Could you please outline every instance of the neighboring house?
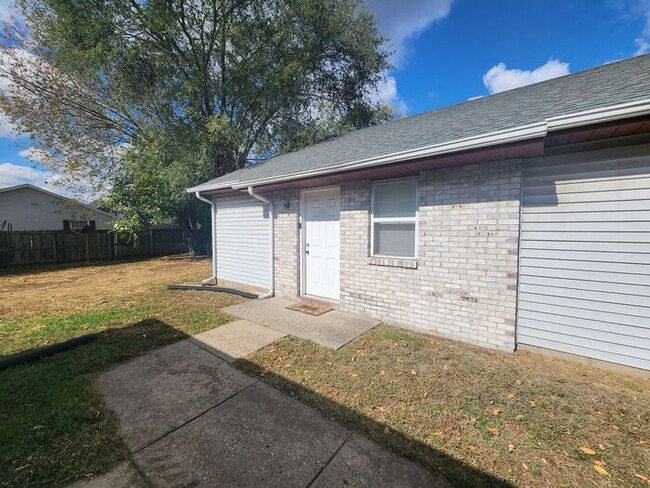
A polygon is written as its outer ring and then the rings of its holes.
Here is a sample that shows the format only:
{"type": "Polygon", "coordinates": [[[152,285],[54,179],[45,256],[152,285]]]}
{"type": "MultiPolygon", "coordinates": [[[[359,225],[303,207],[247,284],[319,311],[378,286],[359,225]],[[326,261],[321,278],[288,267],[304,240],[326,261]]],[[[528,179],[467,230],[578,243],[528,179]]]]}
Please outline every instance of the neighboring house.
{"type": "Polygon", "coordinates": [[[270,290],[280,297],[314,296],[333,301],[340,310],[359,313],[415,330],[510,352],[522,344],[650,370],[650,54],[357,131],[270,160],[187,190],[212,201],[216,279],[270,290]]]}
{"type": "Polygon", "coordinates": [[[80,229],[86,226],[98,229],[112,229],[116,216],[35,186],[27,184],[0,189],[0,231],[35,231],[80,229]]]}

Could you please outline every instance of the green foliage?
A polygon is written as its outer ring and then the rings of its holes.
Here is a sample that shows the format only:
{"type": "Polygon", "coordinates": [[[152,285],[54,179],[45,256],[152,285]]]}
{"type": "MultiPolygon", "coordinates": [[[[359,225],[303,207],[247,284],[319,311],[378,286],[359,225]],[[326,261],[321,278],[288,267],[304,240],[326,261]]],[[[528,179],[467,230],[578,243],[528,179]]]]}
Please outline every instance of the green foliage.
{"type": "Polygon", "coordinates": [[[384,40],[377,32],[375,19],[359,0],[202,0],[195,2],[172,0],[140,2],[133,0],[20,0],[27,29],[5,27],[2,42],[12,55],[0,63],[0,74],[10,78],[15,88],[0,95],[0,107],[15,125],[31,134],[38,148],[48,151],[47,165],[72,180],[111,182],[114,206],[125,214],[122,226],[136,231],[156,221],[174,218],[189,231],[202,218],[197,209],[200,204],[185,194],[184,189],[281,152],[293,150],[350,130],[376,124],[391,117],[388,109],[371,102],[369,97],[387,68],[387,53],[381,49],[384,40]]]}

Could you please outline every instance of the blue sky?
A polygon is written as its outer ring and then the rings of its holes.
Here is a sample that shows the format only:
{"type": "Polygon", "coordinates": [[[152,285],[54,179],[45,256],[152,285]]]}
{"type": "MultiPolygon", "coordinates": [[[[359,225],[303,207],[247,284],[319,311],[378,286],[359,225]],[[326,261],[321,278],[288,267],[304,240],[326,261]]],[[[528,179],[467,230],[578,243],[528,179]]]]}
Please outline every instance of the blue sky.
{"type": "MultiPolygon", "coordinates": [[[[608,62],[650,52],[650,0],[367,0],[367,6],[376,13],[381,31],[390,38],[389,44],[394,53],[392,60],[395,68],[388,73],[375,98],[391,104],[399,115],[411,115],[553,77],[598,66],[608,62]]],[[[25,182],[54,188],[48,183],[57,178],[25,157],[30,139],[8,137],[9,126],[0,118],[0,188],[25,182]]],[[[0,17],[11,13],[10,0],[0,0],[0,17]]]]}

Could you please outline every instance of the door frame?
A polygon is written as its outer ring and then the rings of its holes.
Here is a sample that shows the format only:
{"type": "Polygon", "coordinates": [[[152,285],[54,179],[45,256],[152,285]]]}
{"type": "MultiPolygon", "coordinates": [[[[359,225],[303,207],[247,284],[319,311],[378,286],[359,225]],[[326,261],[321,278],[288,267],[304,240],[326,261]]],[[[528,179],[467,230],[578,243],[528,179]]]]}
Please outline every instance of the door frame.
{"type": "MultiPolygon", "coordinates": [[[[306,292],[306,248],[305,243],[306,221],[305,217],[306,213],[306,195],[312,193],[320,191],[337,189],[339,192],[339,254],[340,252],[340,237],[341,233],[340,224],[340,185],[331,185],[300,190],[299,203],[299,220],[298,224],[299,228],[299,296],[309,296],[306,292]]],[[[340,290],[340,254],[339,256],[339,292],[340,290]]],[[[325,300],[338,301],[335,299],[321,297],[317,297],[325,300]]]]}

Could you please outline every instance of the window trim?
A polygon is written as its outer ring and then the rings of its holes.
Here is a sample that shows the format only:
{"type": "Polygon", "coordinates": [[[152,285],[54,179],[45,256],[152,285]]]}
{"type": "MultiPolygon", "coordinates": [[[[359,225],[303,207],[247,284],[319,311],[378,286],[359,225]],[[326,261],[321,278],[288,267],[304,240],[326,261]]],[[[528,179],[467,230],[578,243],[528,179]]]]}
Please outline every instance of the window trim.
{"type": "Polygon", "coordinates": [[[370,223],[370,242],[369,257],[400,259],[407,259],[414,260],[418,259],[419,247],[419,221],[418,188],[418,176],[408,176],[410,177],[394,178],[375,181],[371,182],[370,223]],[[375,188],[379,186],[385,185],[402,181],[410,181],[415,181],[415,215],[412,217],[382,217],[376,218],[374,214],[375,198],[375,188]],[[414,256],[397,256],[391,255],[375,254],[374,249],[374,245],[375,223],[381,224],[382,223],[393,224],[415,223],[414,231],[415,233],[414,240],[414,256]]]}

